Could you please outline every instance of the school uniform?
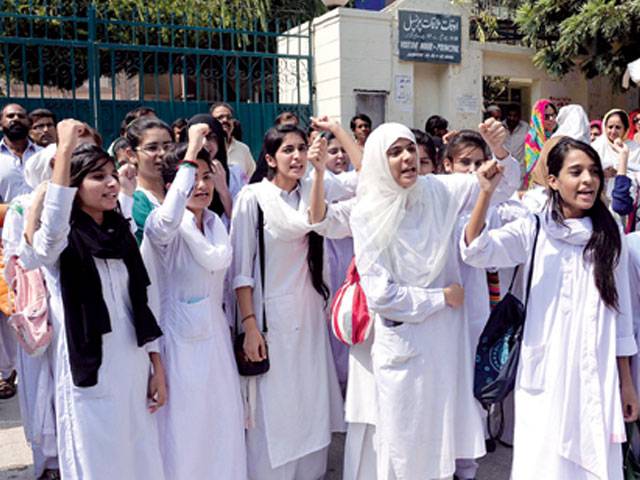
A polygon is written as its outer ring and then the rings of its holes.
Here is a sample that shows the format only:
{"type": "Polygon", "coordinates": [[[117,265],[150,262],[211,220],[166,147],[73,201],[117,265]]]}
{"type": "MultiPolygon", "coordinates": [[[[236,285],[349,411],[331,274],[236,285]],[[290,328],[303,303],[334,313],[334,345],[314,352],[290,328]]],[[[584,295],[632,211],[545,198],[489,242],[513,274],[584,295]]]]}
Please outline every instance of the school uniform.
{"type": "MultiPolygon", "coordinates": [[[[414,141],[413,135],[404,125],[385,124],[374,131],[367,141],[351,221],[357,264],[370,312],[374,315],[374,333],[371,355],[377,395],[376,438],[377,478],[381,480],[405,479],[409,480],[440,479],[454,475],[456,458],[477,458],[485,453],[481,421],[472,392],[472,374],[467,319],[462,307],[454,309],[446,305],[444,288],[453,283],[462,283],[456,253],[451,247],[458,215],[472,206],[478,190],[476,177],[467,175],[429,176],[421,177],[409,188],[400,187],[391,176],[386,151],[399,137],[414,141]]],[[[503,161],[505,172],[496,201],[505,201],[520,183],[519,165],[510,157],[503,161]]]]}
{"type": "Polygon", "coordinates": [[[142,251],[146,264],[153,263],[154,279],[151,287],[158,289],[160,302],[155,308],[164,334],[160,340],[161,352],[166,373],[169,401],[158,413],[160,425],[161,447],[166,477],[175,480],[198,479],[246,480],[246,454],[244,436],[244,416],[239,380],[226,318],[223,309],[223,289],[226,270],[231,263],[232,251],[226,228],[215,213],[205,209],[203,213],[204,233],[198,229],[194,215],[186,208],[195,180],[195,169],[184,165],[179,170],[162,204],[147,217],[142,251]]]}
{"type": "MultiPolygon", "coordinates": [[[[592,263],[585,263],[583,252],[592,230],[590,218],[565,220],[566,226],[557,224],[546,209],[542,216],[515,391],[515,428],[512,478],[516,480],[537,479],[623,479],[620,443],[626,439],[621,405],[616,357],[634,355],[637,350],[634,337],[628,279],[628,255],[624,239],[619,265],[614,272],[619,298],[619,313],[605,306],[594,283],[592,263]]],[[[504,267],[527,263],[530,259],[535,235],[535,219],[530,215],[496,230],[486,230],[468,246],[461,238],[461,251],[464,261],[478,268],[490,265],[504,267]]]]}
{"type": "Polygon", "coordinates": [[[324,235],[332,233],[322,229],[322,225],[308,225],[306,210],[310,191],[310,183],[304,179],[292,192],[283,191],[267,180],[246,186],[237,197],[232,218],[231,239],[234,250],[232,269],[232,287],[253,287],[253,304],[259,329],[263,326],[263,305],[269,327],[266,336],[269,350],[270,369],[266,374],[245,380],[244,391],[256,393],[249,403],[249,415],[253,427],[247,430],[248,467],[249,478],[253,480],[315,480],[325,475],[328,449],[332,432],[344,430],[341,394],[332,360],[326,323],[327,319],[324,300],[312,286],[307,262],[308,244],[306,236],[313,229],[324,235]],[[257,225],[258,203],[264,212],[265,274],[263,293],[260,278],[257,225]]]}
{"type": "Polygon", "coordinates": [[[92,372],[97,381],[88,381],[87,386],[78,386],[78,364],[72,367],[64,305],[62,299],[65,290],[61,280],[61,255],[69,246],[70,216],[77,189],[50,184],[46,193],[40,229],[36,232],[32,248],[23,241],[20,248],[20,256],[32,254],[37,261],[32,265],[42,267],[49,294],[49,315],[55,334],[52,345],[55,362],[55,395],[57,438],[61,478],[97,480],[115,478],[130,480],[142,478],[164,479],[160,455],[156,417],[147,410],[147,393],[150,370],[149,352],[158,350],[156,341],[139,347],[133,319],[133,306],[128,288],[129,271],[122,259],[93,257],[111,330],[101,336],[101,361],[97,371],[92,372]]]}

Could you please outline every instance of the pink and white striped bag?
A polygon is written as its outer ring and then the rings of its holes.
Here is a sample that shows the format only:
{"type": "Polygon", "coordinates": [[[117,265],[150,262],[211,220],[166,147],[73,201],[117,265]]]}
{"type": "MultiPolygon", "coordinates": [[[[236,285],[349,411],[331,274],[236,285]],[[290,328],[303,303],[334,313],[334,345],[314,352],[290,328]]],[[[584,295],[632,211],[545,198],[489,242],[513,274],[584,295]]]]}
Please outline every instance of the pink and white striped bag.
{"type": "Polygon", "coordinates": [[[16,336],[18,341],[27,354],[31,356],[37,356],[42,355],[51,341],[53,332],[48,320],[48,304],[47,291],[43,275],[40,269],[26,271],[19,262],[15,261],[12,265],[11,283],[15,296],[14,304],[15,312],[8,320],[9,324],[16,336]]]}
{"type": "Polygon", "coordinates": [[[335,294],[331,309],[331,325],[333,333],[339,341],[350,346],[364,342],[368,336],[372,325],[371,316],[368,309],[366,297],[364,292],[360,284],[360,278],[356,266],[354,256],[347,270],[345,281],[335,294]]]}

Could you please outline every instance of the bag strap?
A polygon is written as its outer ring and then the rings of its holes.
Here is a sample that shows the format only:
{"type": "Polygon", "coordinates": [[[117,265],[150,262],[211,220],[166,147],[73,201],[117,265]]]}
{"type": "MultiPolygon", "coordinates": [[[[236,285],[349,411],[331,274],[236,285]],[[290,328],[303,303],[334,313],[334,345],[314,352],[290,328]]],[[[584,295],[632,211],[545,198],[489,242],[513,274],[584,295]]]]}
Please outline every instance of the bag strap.
{"type": "Polygon", "coordinates": [[[509,283],[508,293],[511,293],[516,277],[519,270],[519,266],[521,265],[516,265],[516,266],[514,270],[510,284],[509,283]]]}
{"type": "Polygon", "coordinates": [[[268,328],[267,321],[265,301],[264,302],[265,294],[265,256],[264,233],[264,216],[263,211],[258,202],[258,225],[259,257],[260,270],[263,301],[262,300],[263,312],[263,333],[268,332],[268,328]]]}
{"type": "MultiPolygon", "coordinates": [[[[263,302],[262,301],[263,309],[263,326],[262,333],[267,333],[268,329],[266,314],[266,308],[264,300],[265,290],[265,262],[264,231],[264,214],[258,202],[257,206],[258,210],[257,220],[258,240],[258,247],[259,261],[263,302]]],[[[235,318],[235,331],[238,332],[238,315],[239,305],[236,309],[235,318]]]]}
{"type": "Polygon", "coordinates": [[[526,312],[530,294],[531,283],[535,260],[537,243],[540,229],[540,220],[538,215],[536,213],[535,217],[536,221],[536,231],[534,239],[533,247],[531,255],[531,259],[529,271],[527,280],[525,297],[524,308],[525,316],[526,312]]]}

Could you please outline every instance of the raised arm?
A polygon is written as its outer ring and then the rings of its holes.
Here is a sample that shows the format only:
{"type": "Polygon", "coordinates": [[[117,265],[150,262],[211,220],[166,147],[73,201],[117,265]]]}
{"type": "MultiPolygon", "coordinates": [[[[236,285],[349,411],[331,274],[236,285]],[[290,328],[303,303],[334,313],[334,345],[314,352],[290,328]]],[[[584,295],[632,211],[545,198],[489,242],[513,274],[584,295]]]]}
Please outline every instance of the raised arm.
{"type": "Polygon", "coordinates": [[[339,122],[334,120],[330,120],[328,116],[322,116],[318,117],[311,117],[311,125],[318,130],[331,132],[340,143],[347,153],[356,171],[360,170],[362,163],[363,150],[357,144],[351,135],[343,129],[339,122]]]}
{"type": "Polygon", "coordinates": [[[189,198],[194,187],[196,167],[193,166],[198,153],[205,143],[209,128],[206,124],[197,124],[190,127],[188,134],[189,142],[184,162],[179,166],[177,174],[168,191],[163,203],[149,215],[145,223],[145,236],[156,245],[167,245],[177,237],[189,198]]]}
{"type": "Polygon", "coordinates": [[[308,160],[313,164],[315,171],[312,182],[311,191],[309,213],[309,222],[313,224],[321,222],[325,217],[327,208],[326,203],[324,189],[324,176],[326,168],[327,140],[319,136],[314,141],[309,150],[308,155],[308,160]]]}
{"type": "Polygon", "coordinates": [[[25,241],[33,246],[33,258],[42,265],[48,265],[57,261],[60,255],[67,245],[70,217],[77,188],[69,188],[70,180],[70,166],[72,153],[78,143],[79,138],[84,134],[86,128],[83,123],[72,119],[66,119],[59,123],[57,127],[59,139],[51,180],[43,196],[41,218],[41,223],[38,230],[39,217],[38,194],[29,210],[25,232],[25,241]]]}

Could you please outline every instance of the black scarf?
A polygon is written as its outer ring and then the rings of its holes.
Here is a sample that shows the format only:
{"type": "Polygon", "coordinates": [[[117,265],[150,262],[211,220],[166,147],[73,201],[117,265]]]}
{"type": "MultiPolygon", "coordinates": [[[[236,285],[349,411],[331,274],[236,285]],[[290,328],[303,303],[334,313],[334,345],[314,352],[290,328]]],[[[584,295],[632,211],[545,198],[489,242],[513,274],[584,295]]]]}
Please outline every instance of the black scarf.
{"type": "Polygon", "coordinates": [[[60,280],[65,319],[65,327],[70,367],[74,385],[81,387],[96,386],[98,379],[98,370],[102,362],[102,335],[111,332],[110,318],[102,293],[101,280],[93,257],[104,259],[122,259],[126,265],[129,277],[129,292],[132,306],[134,326],[139,347],[160,337],[162,333],[147,303],[147,287],[150,281],[135,240],[129,229],[129,222],[116,211],[105,212],[103,224],[99,226],[88,214],[75,207],[71,219],[71,228],[68,238],[68,245],[60,257],[60,280]]]}

